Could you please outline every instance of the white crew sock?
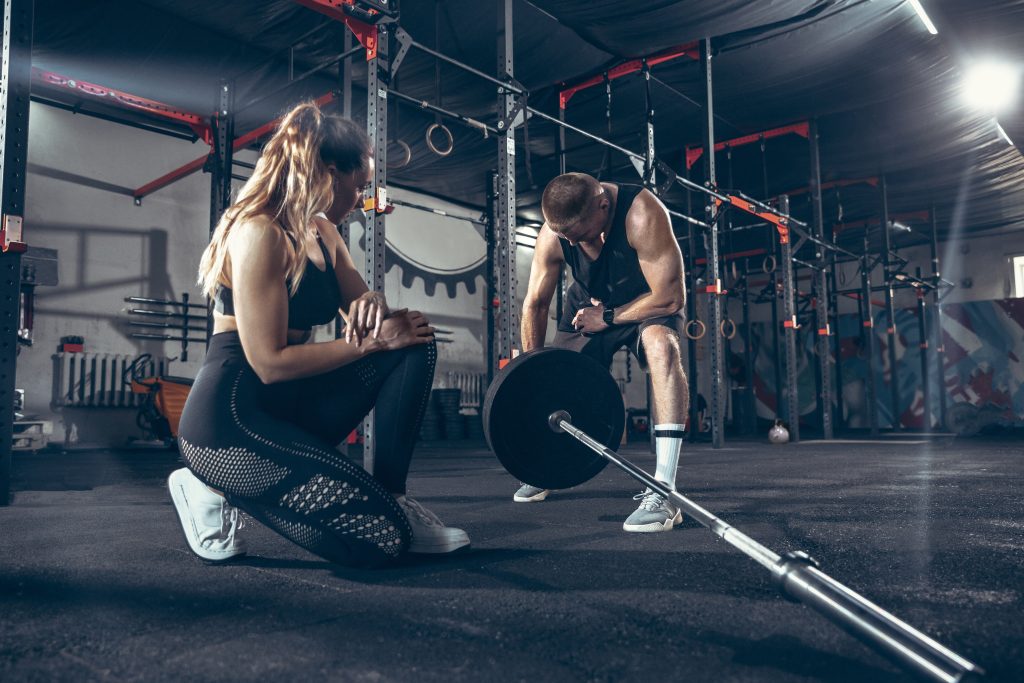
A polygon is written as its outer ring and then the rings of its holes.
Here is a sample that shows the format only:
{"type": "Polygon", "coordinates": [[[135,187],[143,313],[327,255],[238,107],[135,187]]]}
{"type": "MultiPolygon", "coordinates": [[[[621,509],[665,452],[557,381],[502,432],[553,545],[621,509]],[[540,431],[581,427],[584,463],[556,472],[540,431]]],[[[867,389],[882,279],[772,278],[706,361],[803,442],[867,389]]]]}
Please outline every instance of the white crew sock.
{"type": "Polygon", "coordinates": [[[676,474],[686,425],[670,423],[654,425],[655,445],[657,463],[655,477],[656,479],[669,485],[674,492],[676,488],[676,474]]]}

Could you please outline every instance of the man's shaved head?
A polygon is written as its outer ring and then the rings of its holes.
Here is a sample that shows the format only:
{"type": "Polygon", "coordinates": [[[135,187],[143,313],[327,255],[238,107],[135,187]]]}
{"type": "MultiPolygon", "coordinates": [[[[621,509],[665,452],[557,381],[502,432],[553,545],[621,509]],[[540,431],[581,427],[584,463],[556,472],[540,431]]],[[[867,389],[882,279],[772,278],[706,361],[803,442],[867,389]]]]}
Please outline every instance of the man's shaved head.
{"type": "Polygon", "coordinates": [[[604,190],[600,182],[591,176],[583,173],[567,173],[556,177],[547,184],[542,197],[542,210],[545,220],[552,228],[557,230],[575,223],[586,216],[599,200],[604,190]]]}

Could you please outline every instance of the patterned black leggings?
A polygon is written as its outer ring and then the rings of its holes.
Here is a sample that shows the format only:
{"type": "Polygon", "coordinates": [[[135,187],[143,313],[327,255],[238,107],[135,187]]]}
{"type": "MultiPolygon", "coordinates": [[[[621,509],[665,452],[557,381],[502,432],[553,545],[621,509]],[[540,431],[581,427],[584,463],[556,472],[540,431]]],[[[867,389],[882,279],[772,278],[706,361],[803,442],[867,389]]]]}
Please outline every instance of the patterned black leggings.
{"type": "Polygon", "coordinates": [[[393,495],[404,493],[410,460],[428,400],[437,352],[433,344],[377,353],[324,375],[268,385],[262,383],[246,360],[236,332],[213,335],[208,353],[187,400],[179,428],[179,448],[186,463],[201,481],[224,493],[229,502],[300,546],[332,562],[357,567],[376,567],[398,557],[410,543],[411,530],[393,495]],[[373,475],[343,456],[335,447],[375,406],[378,424],[373,475]]]}

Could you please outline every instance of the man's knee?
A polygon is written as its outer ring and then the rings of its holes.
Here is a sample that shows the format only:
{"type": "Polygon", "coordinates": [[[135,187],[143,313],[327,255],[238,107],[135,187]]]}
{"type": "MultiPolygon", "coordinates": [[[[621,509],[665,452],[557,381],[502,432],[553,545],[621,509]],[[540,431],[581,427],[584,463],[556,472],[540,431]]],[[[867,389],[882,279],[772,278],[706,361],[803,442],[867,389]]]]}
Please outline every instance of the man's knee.
{"type": "Polygon", "coordinates": [[[644,330],[641,336],[641,342],[646,360],[648,365],[653,367],[666,368],[677,366],[681,366],[681,353],[678,335],[674,331],[667,327],[659,325],[652,325],[644,330]]]}

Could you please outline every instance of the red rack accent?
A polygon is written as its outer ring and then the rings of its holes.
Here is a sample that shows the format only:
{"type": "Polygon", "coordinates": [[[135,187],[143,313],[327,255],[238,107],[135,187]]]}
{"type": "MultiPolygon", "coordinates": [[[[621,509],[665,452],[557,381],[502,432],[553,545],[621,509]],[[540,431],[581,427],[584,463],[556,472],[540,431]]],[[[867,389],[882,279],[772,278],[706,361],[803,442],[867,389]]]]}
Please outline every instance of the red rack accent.
{"type": "Polygon", "coordinates": [[[115,89],[33,67],[32,72],[33,80],[40,84],[60,89],[69,89],[80,95],[85,95],[108,104],[113,103],[119,106],[144,112],[164,118],[187,124],[195,134],[210,143],[210,126],[205,117],[179,109],[170,105],[115,89]]]}
{"type": "MultiPolygon", "coordinates": [[[[203,168],[209,155],[207,154],[171,171],[153,181],[134,190],[133,197],[138,200],[166,186],[203,168]]],[[[269,133],[277,126],[281,119],[279,117],[234,140],[232,147],[236,151],[247,146],[252,142],[269,133]]],[[[336,99],[337,95],[333,92],[321,96],[315,101],[318,106],[322,106],[336,99]]]]}
{"type": "MultiPolygon", "coordinates": [[[[698,42],[691,42],[686,44],[671,48],[646,58],[647,66],[652,66],[684,56],[687,56],[694,60],[699,60],[698,42]]],[[[559,92],[559,104],[561,109],[565,109],[569,100],[575,94],[580,91],[604,83],[604,72],[600,75],[591,77],[571,86],[568,86],[559,92]]],[[[644,59],[634,59],[608,69],[607,74],[610,81],[641,70],[643,66],[644,59]]]]}
{"type": "MultiPolygon", "coordinates": [[[[298,4],[318,12],[335,20],[343,22],[353,33],[362,46],[366,49],[366,62],[377,57],[378,31],[376,26],[357,20],[344,12],[343,6],[355,6],[355,0],[295,0],[298,4]]],[[[367,10],[372,14],[376,14],[376,10],[367,10]]]]}
{"type": "MultiPolygon", "coordinates": [[[[809,123],[805,121],[743,136],[720,142],[715,144],[715,151],[721,151],[729,147],[737,147],[753,143],[765,139],[791,134],[796,134],[809,139],[809,123]]],[[[688,171],[693,165],[701,156],[704,150],[701,145],[694,145],[686,147],[686,165],[688,171]]]]}
{"type": "MultiPolygon", "coordinates": [[[[862,184],[870,185],[872,187],[877,187],[879,181],[878,177],[867,177],[869,178],[851,179],[843,179],[821,183],[821,191],[833,188],[862,184]]],[[[791,196],[799,195],[810,191],[810,186],[805,186],[779,194],[785,194],[791,196]]]]}
{"type": "MultiPolygon", "coordinates": [[[[789,242],[789,236],[788,219],[773,213],[760,210],[756,205],[749,201],[739,197],[723,193],[727,198],[728,204],[747,212],[766,221],[775,225],[779,234],[780,244],[785,244],[789,242]]],[[[714,201],[717,207],[726,202],[716,197],[715,196],[714,201]]]]}

